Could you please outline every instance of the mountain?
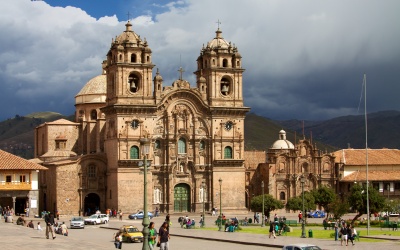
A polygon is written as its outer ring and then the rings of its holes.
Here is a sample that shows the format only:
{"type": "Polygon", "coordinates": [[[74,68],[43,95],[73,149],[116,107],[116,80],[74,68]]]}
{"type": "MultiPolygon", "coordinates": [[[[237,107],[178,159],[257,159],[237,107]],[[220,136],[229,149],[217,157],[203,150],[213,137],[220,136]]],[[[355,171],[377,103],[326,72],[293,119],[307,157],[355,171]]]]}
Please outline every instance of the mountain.
{"type": "MultiPolygon", "coordinates": [[[[323,121],[304,121],[304,133],[310,137],[311,132],[313,138],[325,144],[331,145],[338,148],[365,148],[365,119],[364,115],[345,116],[323,121]]],[[[368,143],[368,147],[373,149],[386,148],[400,149],[400,111],[380,111],[382,112],[371,113],[367,115],[368,143]]],[[[295,120],[290,120],[286,121],[278,121],[277,123],[286,128],[297,132],[303,134],[303,121],[295,120]]]]}
{"type": "Polygon", "coordinates": [[[38,112],[25,116],[21,116],[17,115],[13,118],[10,118],[0,123],[0,149],[21,157],[29,159],[33,158],[34,154],[34,128],[45,122],[48,122],[63,118],[71,120],[71,117],[66,117],[58,113],[52,112],[38,112]]]}
{"type": "MultiPolygon", "coordinates": [[[[332,152],[341,148],[365,148],[365,122],[363,114],[356,116],[345,116],[323,121],[304,121],[304,133],[306,138],[312,140],[313,145],[325,152],[332,152]]],[[[33,159],[34,132],[34,128],[43,123],[52,121],[63,118],[72,121],[74,120],[74,116],[63,116],[62,114],[51,112],[41,112],[32,114],[25,116],[16,116],[0,123],[0,149],[22,157],[26,159],[33,159]]],[[[266,151],[278,138],[278,134],[281,129],[286,130],[287,139],[294,143],[303,137],[303,121],[298,120],[276,121],[250,113],[246,115],[244,137],[245,135],[245,150],[255,150],[266,151]]],[[[373,148],[400,148],[400,111],[383,111],[374,113],[368,114],[368,147],[373,148]]]]}

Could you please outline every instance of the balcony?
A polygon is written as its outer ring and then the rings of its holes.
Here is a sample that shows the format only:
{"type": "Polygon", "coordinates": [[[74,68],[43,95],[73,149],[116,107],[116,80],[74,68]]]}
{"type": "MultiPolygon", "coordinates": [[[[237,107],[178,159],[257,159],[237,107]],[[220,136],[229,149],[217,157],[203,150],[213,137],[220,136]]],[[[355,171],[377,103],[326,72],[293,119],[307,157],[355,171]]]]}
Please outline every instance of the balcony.
{"type": "Polygon", "coordinates": [[[31,190],[31,183],[29,182],[0,182],[0,190],[31,190]]]}

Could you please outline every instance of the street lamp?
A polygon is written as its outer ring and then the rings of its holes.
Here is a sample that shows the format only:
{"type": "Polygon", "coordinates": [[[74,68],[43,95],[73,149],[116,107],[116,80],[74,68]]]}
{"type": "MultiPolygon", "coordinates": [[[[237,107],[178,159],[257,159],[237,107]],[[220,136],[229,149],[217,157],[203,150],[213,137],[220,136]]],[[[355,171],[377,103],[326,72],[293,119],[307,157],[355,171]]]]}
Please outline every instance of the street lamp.
{"type": "Polygon", "coordinates": [[[305,231],[305,222],[304,218],[305,214],[304,203],[304,185],[305,181],[304,179],[304,175],[302,175],[301,178],[302,194],[302,202],[303,210],[302,208],[303,212],[302,210],[303,215],[302,222],[302,231],[301,238],[306,238],[305,231]]]}
{"type": "Polygon", "coordinates": [[[202,218],[203,216],[202,225],[200,226],[205,227],[205,190],[206,184],[205,186],[205,182],[203,179],[202,184],[203,200],[203,211],[202,218]]]}
{"type": "Polygon", "coordinates": [[[148,216],[147,203],[147,159],[150,149],[150,140],[147,138],[141,138],[140,140],[141,148],[144,159],[144,200],[143,219],[143,223],[142,221],[143,228],[143,232],[142,230],[143,236],[143,243],[142,250],[149,250],[148,237],[149,233],[149,229],[148,227],[150,223],[148,216]]]}
{"type": "Polygon", "coordinates": [[[220,220],[219,227],[219,231],[222,231],[222,190],[221,192],[222,188],[222,180],[223,179],[219,178],[220,192],[220,220]]]}
{"type": "Polygon", "coordinates": [[[264,181],[261,182],[262,194],[262,220],[261,227],[262,227],[266,226],[263,224],[265,224],[264,215],[264,197],[265,199],[264,194],[264,181]]]}

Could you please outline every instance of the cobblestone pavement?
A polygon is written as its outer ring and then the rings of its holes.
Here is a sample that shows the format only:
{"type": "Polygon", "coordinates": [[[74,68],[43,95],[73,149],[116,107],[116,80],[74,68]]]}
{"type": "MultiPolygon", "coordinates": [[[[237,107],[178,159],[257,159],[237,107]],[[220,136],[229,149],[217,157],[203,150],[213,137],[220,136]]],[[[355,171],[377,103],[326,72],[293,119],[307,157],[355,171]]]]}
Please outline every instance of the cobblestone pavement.
{"type": "MultiPolygon", "coordinates": [[[[275,239],[269,239],[267,235],[268,227],[265,227],[265,234],[232,233],[228,233],[210,230],[194,230],[182,229],[178,223],[178,215],[171,216],[172,223],[171,232],[170,249],[220,249],[239,250],[244,249],[248,250],[267,249],[282,249],[282,245],[299,242],[319,245],[323,249],[361,249],[363,250],[372,249],[376,250],[381,249],[389,250],[400,249],[400,237],[384,236],[393,239],[385,242],[373,243],[363,242],[362,239],[353,246],[340,246],[340,241],[309,238],[304,238],[289,236],[280,236],[275,239]]],[[[32,229],[5,222],[1,219],[0,226],[0,249],[72,249],[76,250],[81,249],[115,249],[113,243],[112,236],[116,229],[125,224],[132,224],[142,229],[141,221],[124,219],[122,221],[115,219],[111,219],[109,223],[105,225],[89,225],[84,229],[69,229],[69,237],[58,235],[56,239],[46,239],[44,231],[40,232],[32,229]]],[[[123,249],[142,249],[142,244],[140,243],[123,244],[123,249]]],[[[165,218],[164,216],[151,219],[156,223],[157,229],[165,218]]],[[[206,225],[211,226],[216,217],[206,217],[206,225]]],[[[188,215],[198,221],[200,216],[193,214],[188,215]]],[[[64,221],[69,226],[69,218],[61,218],[60,221],[64,221]]],[[[36,228],[37,221],[44,221],[40,219],[33,219],[36,228]]]]}

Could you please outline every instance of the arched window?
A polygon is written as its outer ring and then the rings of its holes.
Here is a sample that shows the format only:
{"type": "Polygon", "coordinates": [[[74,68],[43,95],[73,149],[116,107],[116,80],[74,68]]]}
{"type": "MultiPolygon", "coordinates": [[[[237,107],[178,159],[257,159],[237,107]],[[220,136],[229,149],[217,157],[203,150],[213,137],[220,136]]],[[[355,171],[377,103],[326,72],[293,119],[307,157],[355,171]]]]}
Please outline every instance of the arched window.
{"type": "Polygon", "coordinates": [[[224,159],[232,159],[232,148],[229,146],[228,146],[224,148],[224,159]]]}
{"type": "Polygon", "coordinates": [[[132,146],[130,150],[130,159],[139,159],[139,148],[136,146],[132,146]]]}
{"type": "Polygon", "coordinates": [[[137,59],[137,58],[136,54],[131,54],[131,61],[132,63],[136,63],[137,59]]]}
{"type": "Polygon", "coordinates": [[[96,175],[97,171],[95,170],[97,170],[95,165],[89,165],[87,170],[87,174],[89,178],[94,178],[98,177],[96,175]]]}
{"type": "Polygon", "coordinates": [[[280,192],[280,200],[285,200],[285,192],[280,192]]]}
{"type": "Polygon", "coordinates": [[[156,140],[154,143],[154,148],[156,149],[160,149],[161,148],[161,144],[160,140],[156,140]]]}
{"type": "Polygon", "coordinates": [[[220,85],[220,89],[222,94],[224,95],[228,95],[230,91],[230,83],[229,79],[228,79],[224,77],[221,80],[220,85]]]}
{"type": "Polygon", "coordinates": [[[97,118],[97,111],[96,110],[92,110],[91,113],[91,120],[96,120],[97,118]]]}
{"type": "Polygon", "coordinates": [[[122,61],[122,55],[119,55],[119,61],[122,61]]]}
{"type": "Polygon", "coordinates": [[[212,62],[213,65],[215,65],[215,59],[213,59],[212,62]]]}
{"type": "Polygon", "coordinates": [[[150,62],[150,57],[148,55],[147,58],[146,62],[150,62]]]}
{"type": "Polygon", "coordinates": [[[185,154],[186,152],[186,140],[184,138],[180,138],[178,142],[178,154],[185,154]]]}
{"type": "Polygon", "coordinates": [[[139,88],[140,80],[139,76],[133,73],[132,72],[129,76],[128,80],[129,88],[131,92],[135,93],[137,92],[139,88]]]}
{"type": "Polygon", "coordinates": [[[223,59],[223,67],[228,67],[228,60],[227,59],[223,59]]]}

